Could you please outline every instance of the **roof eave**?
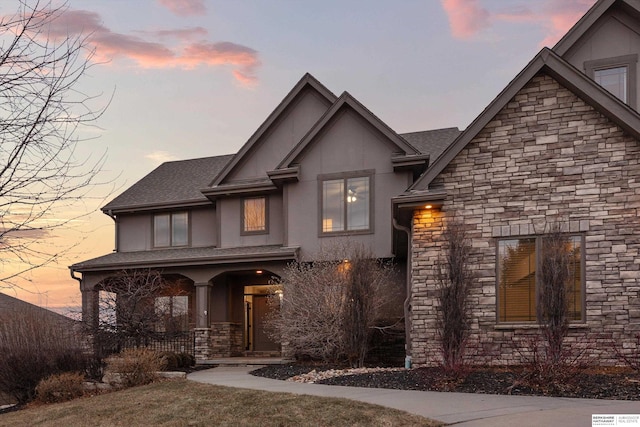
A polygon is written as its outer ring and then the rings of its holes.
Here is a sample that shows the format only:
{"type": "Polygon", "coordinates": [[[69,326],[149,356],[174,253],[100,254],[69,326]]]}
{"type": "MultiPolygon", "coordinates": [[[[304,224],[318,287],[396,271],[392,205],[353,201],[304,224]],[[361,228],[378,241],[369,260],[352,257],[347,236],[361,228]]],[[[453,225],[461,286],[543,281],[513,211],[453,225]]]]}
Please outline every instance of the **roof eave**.
{"type": "Polygon", "coordinates": [[[275,261],[281,261],[298,260],[299,247],[291,247],[289,252],[282,251],[261,253],[257,254],[232,254],[220,256],[208,257],[198,257],[167,261],[168,260],[158,260],[122,262],[116,263],[83,266],[82,263],[76,264],[69,267],[73,271],[82,273],[89,272],[94,272],[109,271],[136,268],[162,268],[185,267],[208,265],[217,265],[235,263],[245,263],[275,261]]]}
{"type": "Polygon", "coordinates": [[[106,215],[113,214],[144,212],[162,210],[182,209],[186,208],[203,207],[211,206],[212,204],[210,200],[206,199],[202,199],[198,200],[191,200],[175,201],[163,203],[136,204],[111,207],[108,204],[100,209],[106,215]]]}
{"type": "Polygon", "coordinates": [[[209,200],[214,200],[222,196],[237,196],[241,195],[264,194],[275,191],[279,188],[270,180],[268,182],[254,183],[242,183],[221,185],[200,190],[209,200]]]}

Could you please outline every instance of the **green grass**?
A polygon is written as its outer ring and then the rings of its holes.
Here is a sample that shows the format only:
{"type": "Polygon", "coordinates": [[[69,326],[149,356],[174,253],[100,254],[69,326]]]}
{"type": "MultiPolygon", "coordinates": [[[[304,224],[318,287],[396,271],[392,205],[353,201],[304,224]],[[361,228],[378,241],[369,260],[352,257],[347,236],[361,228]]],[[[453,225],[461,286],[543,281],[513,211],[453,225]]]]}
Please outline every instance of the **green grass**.
{"type": "Polygon", "coordinates": [[[0,426],[200,426],[421,426],[440,426],[440,423],[392,409],[344,399],[315,397],[281,393],[274,393],[216,386],[184,380],[161,382],[58,404],[34,406],[18,411],[0,415],[0,426]]]}

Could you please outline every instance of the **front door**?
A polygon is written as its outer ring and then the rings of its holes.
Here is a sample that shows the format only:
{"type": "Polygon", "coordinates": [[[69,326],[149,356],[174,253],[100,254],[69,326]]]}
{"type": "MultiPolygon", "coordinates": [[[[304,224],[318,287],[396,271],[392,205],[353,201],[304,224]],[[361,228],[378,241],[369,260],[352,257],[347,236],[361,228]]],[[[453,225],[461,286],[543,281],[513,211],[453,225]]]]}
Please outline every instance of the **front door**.
{"type": "Polygon", "coordinates": [[[270,336],[267,330],[265,319],[266,319],[273,309],[269,304],[267,295],[253,295],[253,351],[280,351],[280,344],[270,336]]]}

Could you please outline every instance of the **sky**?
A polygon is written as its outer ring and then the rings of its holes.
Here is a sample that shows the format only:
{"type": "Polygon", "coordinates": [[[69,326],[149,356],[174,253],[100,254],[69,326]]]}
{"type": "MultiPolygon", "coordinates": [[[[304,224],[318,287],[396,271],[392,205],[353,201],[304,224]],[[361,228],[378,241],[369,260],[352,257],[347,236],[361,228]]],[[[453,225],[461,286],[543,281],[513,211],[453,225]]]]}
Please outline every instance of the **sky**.
{"type": "MultiPolygon", "coordinates": [[[[68,265],[112,252],[114,245],[114,222],[98,209],[163,162],[235,153],[245,142],[307,71],[338,95],[346,90],[398,133],[450,127],[466,128],[543,46],[551,47],[594,4],[596,0],[270,0],[135,0],[67,0],[65,13],[51,25],[52,38],[87,33],[89,47],[95,49],[92,65],[77,87],[84,93],[97,96],[95,107],[108,106],[93,128],[81,130],[88,140],[80,145],[78,153],[95,158],[106,155],[99,179],[111,184],[97,187],[74,210],[88,216],[50,234],[41,244],[50,247],[72,247],[57,263],[31,272],[19,280],[19,286],[1,292],[59,311],[76,310],[81,303],[78,282],[70,278],[68,265]]],[[[0,17],[15,13],[18,0],[0,0],[0,17]]]]}

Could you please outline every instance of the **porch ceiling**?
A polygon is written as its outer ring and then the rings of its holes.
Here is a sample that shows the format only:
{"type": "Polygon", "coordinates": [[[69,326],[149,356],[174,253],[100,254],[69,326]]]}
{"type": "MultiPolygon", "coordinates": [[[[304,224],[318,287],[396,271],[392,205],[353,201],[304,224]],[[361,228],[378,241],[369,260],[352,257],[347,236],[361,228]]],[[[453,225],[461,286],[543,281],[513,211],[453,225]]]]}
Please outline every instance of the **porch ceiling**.
{"type": "Polygon", "coordinates": [[[265,246],[259,246],[228,248],[204,247],[200,248],[179,248],[148,251],[124,252],[116,252],[100,257],[78,263],[71,266],[71,270],[80,272],[112,270],[118,269],[186,266],[213,265],[267,261],[294,260],[298,257],[299,247],[285,247],[278,245],[269,245],[265,246]]]}

